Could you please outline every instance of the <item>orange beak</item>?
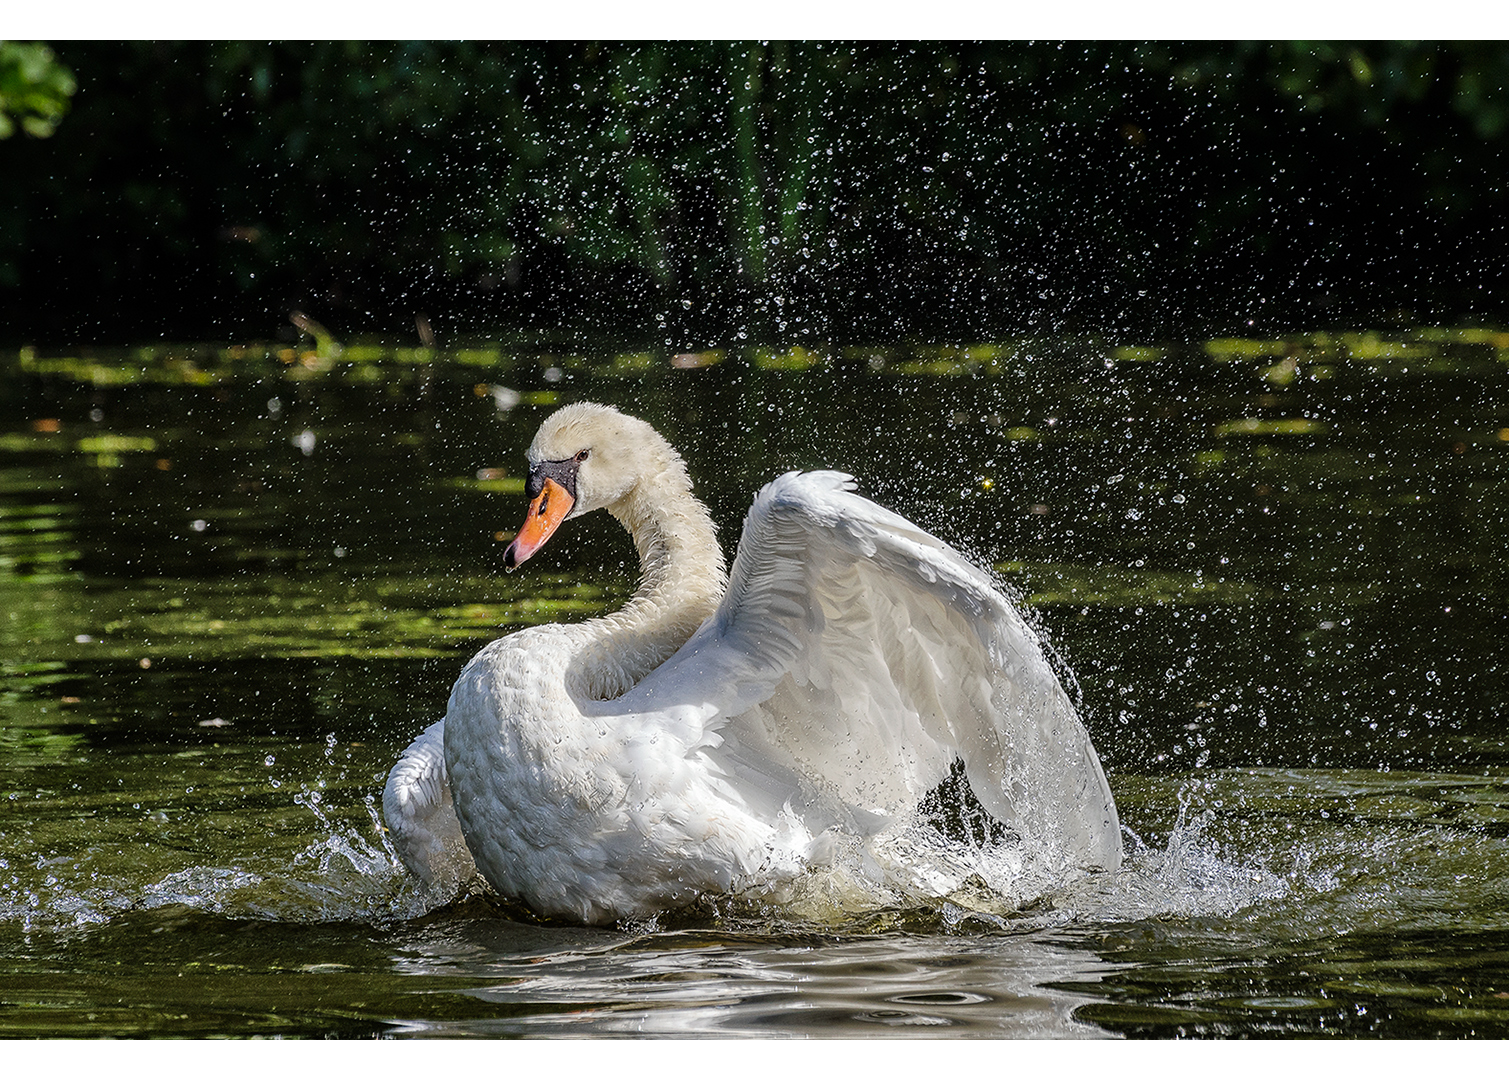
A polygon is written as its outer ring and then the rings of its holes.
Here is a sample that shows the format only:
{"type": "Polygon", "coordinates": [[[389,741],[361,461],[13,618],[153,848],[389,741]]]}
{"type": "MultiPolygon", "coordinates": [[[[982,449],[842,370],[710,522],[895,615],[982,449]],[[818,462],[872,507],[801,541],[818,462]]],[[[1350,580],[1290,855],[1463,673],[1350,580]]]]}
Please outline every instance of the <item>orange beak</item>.
{"type": "Polygon", "coordinates": [[[524,524],[504,554],[504,565],[511,570],[532,556],[550,537],[574,505],[574,498],[556,481],[546,478],[538,496],[531,501],[524,524]]]}

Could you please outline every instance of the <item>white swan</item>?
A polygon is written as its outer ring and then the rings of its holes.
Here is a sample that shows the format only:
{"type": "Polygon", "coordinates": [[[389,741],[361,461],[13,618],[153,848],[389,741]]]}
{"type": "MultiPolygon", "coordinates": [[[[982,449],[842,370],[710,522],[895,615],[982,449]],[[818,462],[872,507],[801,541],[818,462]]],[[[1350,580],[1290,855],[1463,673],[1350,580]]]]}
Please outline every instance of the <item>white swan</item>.
{"type": "Polygon", "coordinates": [[[837,472],[788,473],[761,489],[747,515],[731,576],[681,457],[648,424],[605,406],[578,403],[547,417],[529,449],[529,515],[503,559],[510,568],[526,560],[564,520],[604,507],[629,529],[642,560],[642,585],[622,611],[581,623],[526,628],[483,647],[455,683],[446,715],[410,745],[389,776],[382,803],[395,851],[421,880],[454,884],[478,871],[495,889],[544,915],[601,923],[682,906],[699,896],[756,887],[830,856],[838,839],[865,844],[906,818],[958,760],[982,806],[1057,870],[1119,867],[1121,844],[1116,810],[1095,751],[1032,632],[984,573],[923,529],[853,493],[853,479],[837,472]]]}

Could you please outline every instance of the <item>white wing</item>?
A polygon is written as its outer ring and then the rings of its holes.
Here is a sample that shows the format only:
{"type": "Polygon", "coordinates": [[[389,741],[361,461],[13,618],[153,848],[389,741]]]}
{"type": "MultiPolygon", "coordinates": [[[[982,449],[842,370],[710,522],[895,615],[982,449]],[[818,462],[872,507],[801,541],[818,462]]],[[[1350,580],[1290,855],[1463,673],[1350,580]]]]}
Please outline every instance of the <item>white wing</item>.
{"type": "Polygon", "coordinates": [[[444,720],[432,724],[405,750],[389,774],[383,793],[383,810],[394,850],[404,865],[429,886],[451,890],[476,876],[476,868],[463,836],[454,810],[443,752],[444,720]]]}
{"type": "Polygon", "coordinates": [[[837,472],[788,473],[760,491],[746,518],[727,594],[717,613],[672,658],[604,710],[675,718],[682,734],[756,815],[771,821],[782,808],[803,816],[813,836],[842,815],[849,827],[872,832],[909,810],[961,760],[970,787],[987,810],[1053,863],[1116,869],[1122,849],[1115,806],[1090,740],[1031,629],[986,576],[952,548],[915,525],[853,493],[853,479],[837,472]]]}

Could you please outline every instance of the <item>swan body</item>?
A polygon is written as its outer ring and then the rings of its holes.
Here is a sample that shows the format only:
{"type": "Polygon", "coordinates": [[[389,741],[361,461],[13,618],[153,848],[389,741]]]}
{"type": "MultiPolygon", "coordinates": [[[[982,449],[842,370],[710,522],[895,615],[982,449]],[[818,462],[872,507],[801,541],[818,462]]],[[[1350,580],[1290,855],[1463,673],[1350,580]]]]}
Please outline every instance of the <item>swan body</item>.
{"type": "Polygon", "coordinates": [[[914,815],[920,799],[959,767],[982,807],[1054,870],[1117,869],[1122,856],[1117,812],[1094,749],[1032,631],[984,573],[923,529],[857,495],[852,478],[837,472],[787,473],[760,490],[746,517],[731,574],[680,457],[649,425],[605,406],[578,404],[548,416],[530,447],[530,514],[504,559],[511,566],[530,557],[562,521],[604,507],[628,528],[641,555],[642,585],[622,611],[580,623],[530,627],[484,646],[456,681],[444,720],[429,727],[395,764],[384,792],[384,813],[400,860],[427,883],[457,883],[479,872],[499,893],[522,900],[538,914],[598,923],[680,907],[700,896],[750,889],[797,876],[843,847],[872,845],[914,815]]]}

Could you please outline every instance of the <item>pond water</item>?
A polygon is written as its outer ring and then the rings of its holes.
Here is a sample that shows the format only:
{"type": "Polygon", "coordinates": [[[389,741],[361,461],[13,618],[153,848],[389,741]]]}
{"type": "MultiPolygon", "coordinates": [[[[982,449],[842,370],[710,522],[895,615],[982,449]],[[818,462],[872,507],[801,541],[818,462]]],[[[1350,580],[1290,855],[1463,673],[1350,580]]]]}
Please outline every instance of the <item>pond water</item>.
{"type": "Polygon", "coordinates": [[[1509,663],[1509,335],[1477,330],[1417,330],[1133,347],[1085,339],[976,346],[625,355],[581,349],[173,349],[0,356],[0,1034],[11,1036],[204,1035],[1361,1036],[1509,1037],[1509,663]],[[518,574],[501,574],[501,541],[522,519],[523,447],[553,405],[586,398],[615,404],[652,422],[682,450],[730,548],[752,492],[784,469],[825,466],[854,472],[867,494],[930,528],[993,569],[1053,645],[1105,766],[1126,827],[1127,867],[1001,914],[947,904],[817,921],[782,913],[672,917],[600,930],[541,923],[485,894],[437,904],[398,869],[379,828],[380,785],[397,752],[443,711],[451,680],[480,644],[522,624],[583,618],[621,603],[634,588],[632,546],[606,515],[576,522],[518,574]]]}

